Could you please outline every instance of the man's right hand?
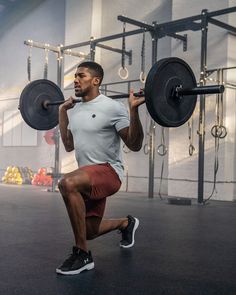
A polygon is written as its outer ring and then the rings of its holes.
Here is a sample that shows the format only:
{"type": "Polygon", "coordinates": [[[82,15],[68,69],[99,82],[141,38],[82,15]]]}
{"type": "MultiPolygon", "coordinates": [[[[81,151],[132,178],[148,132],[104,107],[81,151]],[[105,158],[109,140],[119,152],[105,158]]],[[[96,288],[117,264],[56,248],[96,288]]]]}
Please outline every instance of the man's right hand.
{"type": "Polygon", "coordinates": [[[66,100],[65,101],[64,103],[60,105],[59,109],[67,110],[73,108],[75,105],[74,99],[72,96],[70,97],[66,100]]]}

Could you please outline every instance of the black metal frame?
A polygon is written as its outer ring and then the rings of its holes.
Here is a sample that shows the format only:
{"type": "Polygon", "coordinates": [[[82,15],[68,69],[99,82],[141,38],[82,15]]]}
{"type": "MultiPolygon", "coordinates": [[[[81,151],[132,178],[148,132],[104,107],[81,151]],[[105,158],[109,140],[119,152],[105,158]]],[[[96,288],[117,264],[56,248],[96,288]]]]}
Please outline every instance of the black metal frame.
{"type": "MultiPolygon", "coordinates": [[[[95,47],[102,42],[104,42],[120,38],[143,33],[144,30],[151,33],[152,41],[152,65],[157,61],[157,44],[158,40],[166,36],[172,37],[181,40],[183,43],[183,51],[187,50],[187,35],[180,35],[179,32],[188,31],[197,31],[201,30],[202,35],[201,38],[201,61],[200,68],[201,72],[200,77],[200,86],[204,86],[205,84],[207,61],[207,41],[208,23],[212,24],[228,31],[229,33],[236,34],[236,28],[214,18],[218,16],[231,13],[236,12],[236,6],[211,12],[205,9],[201,14],[160,24],[154,22],[150,25],[124,16],[119,15],[118,20],[141,28],[139,29],[96,39],[90,39],[90,41],[75,44],[62,47],[62,51],[70,48],[70,49],[83,46],[90,45],[91,59],[94,60],[95,51],[95,47]]],[[[205,138],[205,95],[200,95],[199,131],[198,129],[199,139],[198,175],[198,202],[203,204],[204,188],[204,160],[205,138]]],[[[153,191],[155,148],[154,142],[155,136],[155,123],[151,119],[150,130],[150,135],[149,172],[149,192],[148,194],[149,198],[153,198],[153,191]]]]}
{"type": "MultiPolygon", "coordinates": [[[[200,77],[200,87],[205,85],[206,72],[207,64],[207,40],[208,24],[210,23],[228,31],[229,33],[236,34],[236,28],[218,20],[214,19],[214,17],[235,12],[236,12],[236,7],[232,7],[226,9],[210,12],[206,10],[202,10],[202,14],[169,22],[161,24],[154,24],[153,28],[147,27],[145,28],[150,30],[150,34],[151,32],[153,38],[160,38],[166,36],[179,36],[175,33],[189,30],[196,31],[201,30],[202,34],[201,39],[201,63],[200,68],[201,72],[200,77]]],[[[205,139],[205,95],[200,95],[199,132],[199,146],[198,169],[198,203],[203,203],[204,195],[204,161],[205,139]]],[[[153,184],[151,183],[151,179],[154,179],[154,155],[151,155],[151,163],[149,171],[149,197],[153,198],[153,184]]],[[[129,19],[118,15],[118,19],[122,21],[129,22],[129,19]]],[[[140,23],[132,20],[131,19],[130,23],[140,25],[140,23]]],[[[152,139],[150,149],[151,149],[153,143],[152,139]]],[[[185,42],[182,35],[181,40],[185,42]]]]}
{"type": "MultiPolygon", "coordinates": [[[[231,13],[236,12],[236,6],[211,12],[203,9],[201,14],[185,18],[159,24],[155,21],[151,25],[119,15],[118,20],[124,23],[128,23],[139,27],[139,29],[134,30],[123,33],[116,34],[95,39],[92,36],[89,41],[69,45],[60,47],[60,52],[63,53],[70,49],[86,46],[90,46],[90,59],[95,60],[95,52],[96,46],[119,53],[124,54],[131,59],[132,55],[132,51],[126,52],[102,44],[100,43],[143,33],[144,30],[150,33],[152,38],[152,65],[157,61],[157,47],[158,39],[160,39],[167,36],[181,40],[183,43],[183,50],[187,51],[187,34],[181,35],[178,33],[185,31],[197,31],[201,30],[202,35],[201,38],[201,63],[200,67],[201,71],[200,78],[200,86],[205,85],[207,58],[207,41],[208,23],[212,24],[228,31],[229,33],[236,34],[236,28],[214,18],[218,16],[231,13]]],[[[205,95],[200,95],[200,102],[199,125],[199,146],[198,169],[198,202],[203,204],[204,186],[204,168],[205,128],[205,95]]],[[[154,176],[154,170],[155,148],[154,142],[155,136],[155,124],[153,120],[151,120],[150,127],[150,140],[149,144],[150,148],[149,159],[149,192],[148,194],[149,198],[153,198],[154,176]]],[[[61,70],[61,62],[57,65],[60,72],[61,70]]],[[[58,79],[58,84],[61,85],[61,76],[58,79]]]]}

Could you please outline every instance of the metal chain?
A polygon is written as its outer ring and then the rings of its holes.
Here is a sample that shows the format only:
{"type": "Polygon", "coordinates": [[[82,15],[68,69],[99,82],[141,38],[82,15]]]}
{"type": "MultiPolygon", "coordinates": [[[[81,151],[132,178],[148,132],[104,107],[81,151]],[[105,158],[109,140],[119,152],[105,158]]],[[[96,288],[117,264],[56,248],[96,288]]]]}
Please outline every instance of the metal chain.
{"type": "Polygon", "coordinates": [[[188,131],[189,147],[189,155],[192,156],[195,150],[195,148],[193,144],[193,118],[192,116],[188,122],[188,131]]]}
{"type": "Polygon", "coordinates": [[[125,59],[126,43],[125,35],[126,29],[126,24],[124,21],[123,25],[123,29],[122,46],[121,63],[121,67],[119,68],[118,73],[119,77],[124,80],[128,78],[129,74],[127,69],[125,65],[125,59]]]}
{"type": "MultiPolygon", "coordinates": [[[[124,70],[125,67],[125,57],[126,43],[125,36],[123,35],[122,40],[122,50],[121,61],[121,65],[124,70]]],[[[126,28],[126,24],[124,21],[123,26],[123,33],[124,35],[125,34],[126,28]]]]}
{"type": "Polygon", "coordinates": [[[145,83],[146,79],[145,68],[145,29],[143,32],[142,46],[141,53],[141,68],[140,77],[139,75],[140,81],[141,83],[145,83]]]}
{"type": "Polygon", "coordinates": [[[145,155],[149,154],[150,148],[149,143],[149,139],[148,124],[148,119],[151,117],[148,115],[148,111],[146,110],[145,126],[144,142],[143,151],[145,155]]]}
{"type": "Polygon", "coordinates": [[[30,45],[29,48],[27,60],[27,68],[28,82],[31,82],[31,69],[32,63],[31,65],[32,59],[32,45],[30,45]]]}
{"type": "Polygon", "coordinates": [[[49,49],[47,48],[45,48],[45,56],[44,71],[44,79],[48,79],[48,64],[49,60],[48,57],[49,53],[49,49]]]}

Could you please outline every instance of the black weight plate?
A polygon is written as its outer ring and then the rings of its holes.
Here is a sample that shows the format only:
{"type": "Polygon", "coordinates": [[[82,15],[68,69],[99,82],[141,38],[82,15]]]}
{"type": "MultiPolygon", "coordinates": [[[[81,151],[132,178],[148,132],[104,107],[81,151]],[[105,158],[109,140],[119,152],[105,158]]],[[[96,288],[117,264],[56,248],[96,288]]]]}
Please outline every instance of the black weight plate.
{"type": "Polygon", "coordinates": [[[181,59],[174,57],[162,59],[154,64],[148,74],[145,85],[145,101],[149,112],[154,121],[165,127],[177,127],[189,120],[195,108],[197,100],[197,95],[187,95],[180,98],[173,96],[173,91],[177,86],[182,85],[183,88],[192,88],[196,87],[196,80],[193,72],[187,63],[181,59]]]}
{"type": "Polygon", "coordinates": [[[24,88],[21,94],[20,99],[19,106],[21,114],[25,122],[31,127],[37,130],[48,130],[54,128],[58,123],[58,111],[59,105],[48,106],[45,110],[42,103],[46,100],[50,102],[59,101],[64,101],[64,97],[62,92],[60,88],[56,84],[49,80],[44,79],[40,79],[31,82],[24,88]]]}

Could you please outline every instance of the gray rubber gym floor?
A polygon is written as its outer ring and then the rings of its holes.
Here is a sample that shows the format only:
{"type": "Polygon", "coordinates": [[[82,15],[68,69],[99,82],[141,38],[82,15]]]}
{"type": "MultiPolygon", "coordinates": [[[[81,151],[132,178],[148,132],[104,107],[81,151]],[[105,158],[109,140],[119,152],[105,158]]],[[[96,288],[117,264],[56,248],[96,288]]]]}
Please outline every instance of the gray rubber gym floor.
{"type": "Polygon", "coordinates": [[[5,185],[0,184],[0,295],[12,294],[27,295],[91,294],[114,295],[138,294],[211,295],[236,295],[236,203],[211,201],[208,206],[198,206],[195,200],[191,206],[168,205],[166,200],[162,201],[158,198],[150,199],[144,194],[119,193],[109,199],[105,217],[118,217],[132,214],[140,218],[140,225],[136,235],[136,242],[134,247],[126,250],[119,248],[120,235],[115,231],[90,242],[90,247],[92,251],[95,263],[95,269],[75,276],[60,276],[55,273],[55,269],[67,256],[71,251],[73,243],[73,237],[66,211],[59,193],[48,193],[42,187],[5,185]]]}

